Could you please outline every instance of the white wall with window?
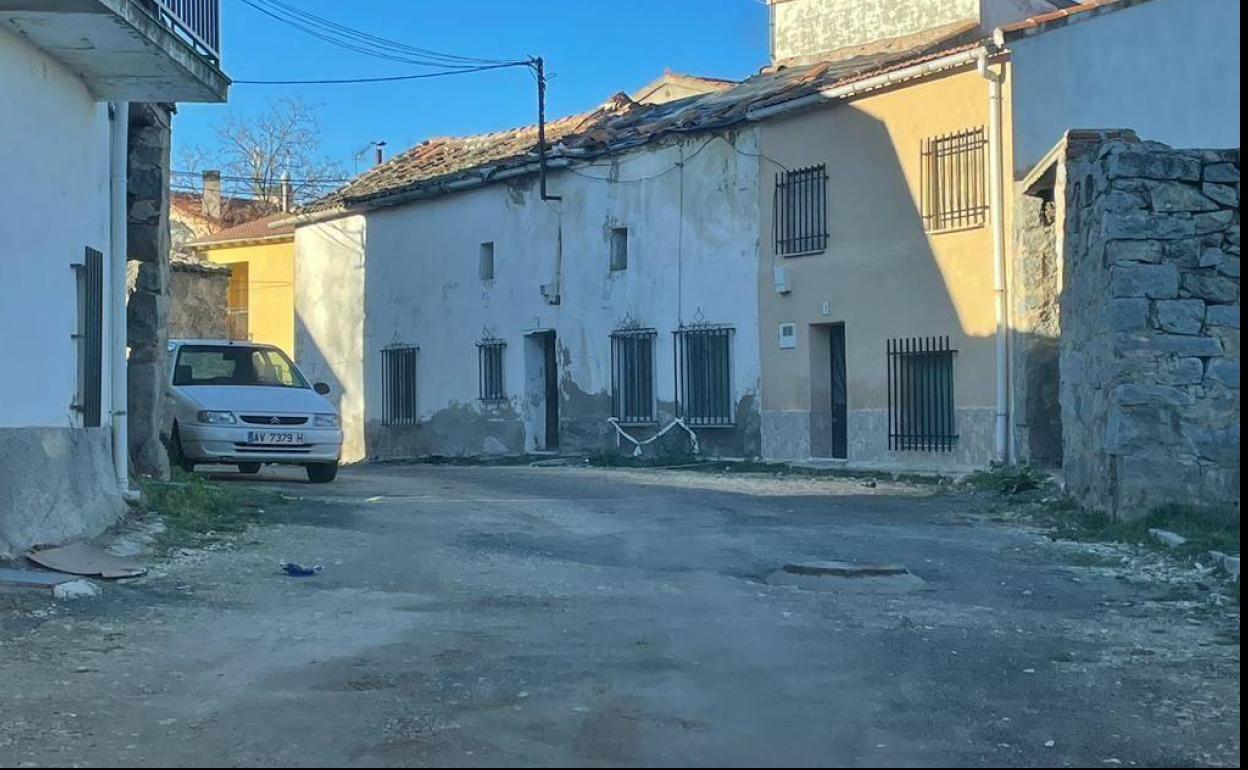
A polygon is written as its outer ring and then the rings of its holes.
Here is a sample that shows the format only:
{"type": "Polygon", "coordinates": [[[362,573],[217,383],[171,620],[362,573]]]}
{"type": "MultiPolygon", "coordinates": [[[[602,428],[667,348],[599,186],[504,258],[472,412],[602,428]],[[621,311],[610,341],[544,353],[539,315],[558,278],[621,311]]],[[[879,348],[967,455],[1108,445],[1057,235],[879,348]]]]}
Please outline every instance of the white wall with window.
{"type": "MultiPolygon", "coordinates": [[[[352,263],[364,276],[358,299],[364,325],[362,373],[367,398],[357,457],[536,451],[552,443],[537,412],[545,399],[543,345],[554,334],[560,451],[595,451],[616,446],[618,440],[608,418],[618,414],[642,440],[677,416],[676,330],[702,323],[735,328],[730,363],[716,373],[729,419],[699,429],[708,451],[734,456],[757,453],[758,325],[759,162],[754,131],[727,138],[700,137],[619,156],[617,182],[593,168],[551,175],[550,188],[563,202],[541,202],[536,187],[498,185],[368,213],[362,256],[348,254],[357,244],[339,244],[342,260],[329,257],[335,239],[304,234],[328,229],[333,222],[299,229],[300,318],[316,313],[301,303],[313,298],[312,287],[352,263]],[[396,344],[420,348],[415,367],[417,426],[386,426],[385,351],[396,344]],[[639,328],[652,330],[643,342],[633,338],[624,360],[618,334],[639,328]],[[671,170],[686,158],[683,211],[680,174],[671,170]],[[484,244],[491,245],[492,278],[486,278],[484,244]],[[316,240],[315,256],[306,260],[303,244],[316,240]],[[687,184],[692,178],[717,180],[715,184],[687,184]],[[504,343],[500,354],[483,342],[504,343]]],[[[315,356],[326,362],[348,357],[334,345],[338,335],[319,320],[315,356]]],[[[300,348],[300,364],[312,352],[300,348]]]]}

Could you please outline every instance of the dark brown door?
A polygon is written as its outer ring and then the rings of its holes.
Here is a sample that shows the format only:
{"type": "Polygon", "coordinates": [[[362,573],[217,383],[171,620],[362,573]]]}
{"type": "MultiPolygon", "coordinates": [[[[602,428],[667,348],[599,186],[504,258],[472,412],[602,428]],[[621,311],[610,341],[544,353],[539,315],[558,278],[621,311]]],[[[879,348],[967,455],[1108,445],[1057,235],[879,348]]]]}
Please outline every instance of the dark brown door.
{"type": "Polygon", "coordinates": [[[831,405],[832,457],[846,460],[848,456],[846,352],[844,325],[836,325],[829,328],[831,369],[831,405]]]}
{"type": "Polygon", "coordinates": [[[560,403],[556,335],[552,331],[544,336],[546,431],[546,450],[554,451],[559,449],[559,407],[560,403]]]}

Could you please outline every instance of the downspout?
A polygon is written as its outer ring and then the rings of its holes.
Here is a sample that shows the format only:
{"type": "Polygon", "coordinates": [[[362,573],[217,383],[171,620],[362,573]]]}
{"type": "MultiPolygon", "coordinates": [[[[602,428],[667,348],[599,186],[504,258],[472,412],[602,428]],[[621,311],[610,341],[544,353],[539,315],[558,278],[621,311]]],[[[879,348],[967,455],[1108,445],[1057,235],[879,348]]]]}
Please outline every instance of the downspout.
{"type": "Polygon", "coordinates": [[[996,406],[994,440],[994,460],[998,465],[1012,464],[1014,460],[1009,441],[1010,395],[1008,288],[1007,281],[1005,206],[1004,121],[1003,93],[1004,73],[990,69],[987,50],[980,49],[976,52],[978,72],[989,83],[989,143],[990,217],[993,238],[996,329],[996,406]]]}
{"type": "Polygon", "coordinates": [[[110,385],[113,457],[115,476],[119,490],[128,501],[137,499],[137,493],[130,489],[128,436],[127,331],[127,235],[128,213],[127,186],[129,107],[127,102],[110,102],[110,234],[109,327],[110,385]]]}

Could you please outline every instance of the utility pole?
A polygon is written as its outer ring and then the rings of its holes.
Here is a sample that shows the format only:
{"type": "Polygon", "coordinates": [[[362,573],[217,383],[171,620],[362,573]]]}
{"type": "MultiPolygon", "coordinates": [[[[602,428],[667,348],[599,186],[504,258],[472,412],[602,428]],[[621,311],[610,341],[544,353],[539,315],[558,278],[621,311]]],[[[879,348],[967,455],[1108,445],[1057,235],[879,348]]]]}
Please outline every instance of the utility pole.
{"type": "Polygon", "coordinates": [[[531,62],[535,68],[538,84],[539,118],[538,128],[539,140],[539,163],[540,193],[542,201],[560,201],[563,197],[549,195],[547,185],[547,151],[546,128],[546,94],[547,82],[545,70],[544,58],[538,57],[531,62]]]}

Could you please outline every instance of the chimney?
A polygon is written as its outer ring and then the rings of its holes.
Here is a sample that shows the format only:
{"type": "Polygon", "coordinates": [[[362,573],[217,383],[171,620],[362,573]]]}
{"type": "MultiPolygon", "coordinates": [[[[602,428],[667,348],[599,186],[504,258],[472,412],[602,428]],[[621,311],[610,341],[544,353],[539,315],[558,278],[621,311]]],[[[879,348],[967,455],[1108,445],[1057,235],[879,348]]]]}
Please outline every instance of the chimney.
{"type": "Polygon", "coordinates": [[[379,166],[384,163],[384,148],[387,146],[387,142],[383,141],[379,141],[375,143],[376,149],[376,165],[379,166]]]}
{"type": "Polygon", "coordinates": [[[217,170],[203,171],[203,183],[202,212],[205,217],[216,220],[220,220],[222,216],[221,172],[217,170]]]}
{"type": "Polygon", "coordinates": [[[281,184],[281,209],[283,213],[290,213],[294,207],[294,194],[289,171],[283,173],[281,184]]]}

